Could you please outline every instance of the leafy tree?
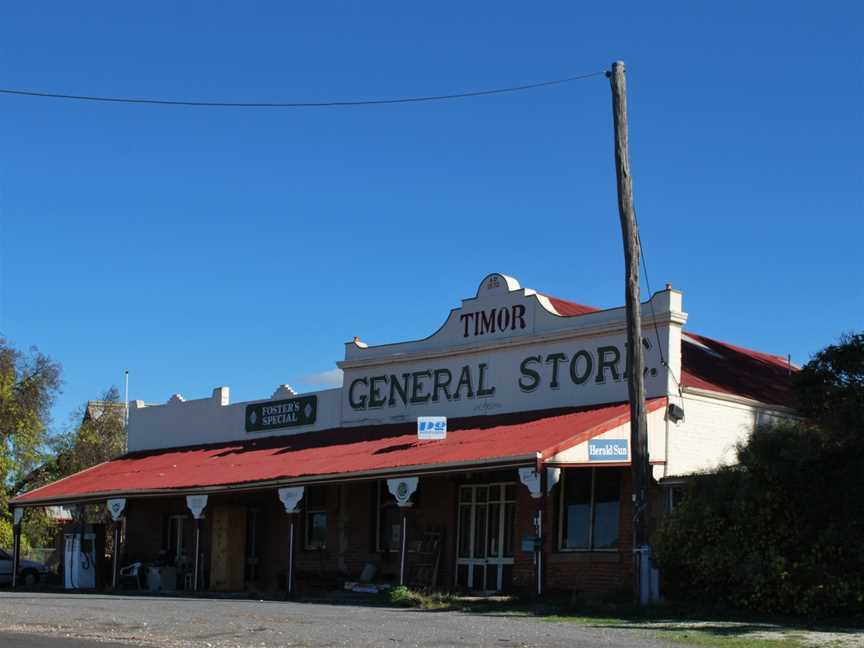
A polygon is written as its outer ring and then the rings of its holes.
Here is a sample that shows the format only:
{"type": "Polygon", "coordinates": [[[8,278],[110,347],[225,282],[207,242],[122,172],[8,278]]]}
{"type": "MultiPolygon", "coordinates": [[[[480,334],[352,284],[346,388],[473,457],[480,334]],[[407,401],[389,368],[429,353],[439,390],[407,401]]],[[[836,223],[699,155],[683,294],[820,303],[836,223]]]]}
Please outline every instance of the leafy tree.
{"type": "Polygon", "coordinates": [[[800,412],[806,417],[816,422],[823,428],[840,437],[841,442],[848,436],[862,435],[864,423],[864,333],[843,335],[838,344],[829,346],[817,353],[813,358],[796,376],[796,386],[798,394],[800,412]]]}
{"type": "Polygon", "coordinates": [[[0,338],[0,546],[10,546],[12,533],[12,521],[8,506],[8,500],[14,493],[14,486],[44,460],[46,449],[47,429],[50,422],[50,409],[60,389],[61,381],[59,365],[33,347],[25,353],[11,346],[4,338],[0,338]]]}
{"type": "MultiPolygon", "coordinates": [[[[13,490],[16,495],[68,476],[123,454],[126,447],[125,404],[120,401],[118,388],[112,386],[97,400],[88,401],[71,414],[67,431],[50,439],[49,445],[51,452],[45,462],[16,483],[13,490]]],[[[23,531],[31,545],[43,546],[51,543],[56,528],[54,523],[40,507],[30,512],[25,519],[23,531]]],[[[85,506],[85,519],[91,522],[103,521],[107,514],[104,505],[85,506]]]]}
{"type": "Polygon", "coordinates": [[[113,385],[97,401],[90,401],[73,413],[72,419],[80,422],[68,432],[54,439],[52,445],[55,452],[54,466],[51,478],[53,480],[75,473],[123,454],[126,447],[125,404],[120,401],[118,389],[113,385]]]}

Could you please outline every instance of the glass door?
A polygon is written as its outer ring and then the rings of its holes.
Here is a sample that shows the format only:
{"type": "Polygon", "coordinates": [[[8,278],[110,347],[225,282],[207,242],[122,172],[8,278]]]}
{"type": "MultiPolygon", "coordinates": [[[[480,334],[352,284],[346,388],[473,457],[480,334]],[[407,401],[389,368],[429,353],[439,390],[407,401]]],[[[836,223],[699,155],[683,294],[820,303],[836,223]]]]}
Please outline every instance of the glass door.
{"type": "Polygon", "coordinates": [[[515,503],[516,483],[495,483],[491,484],[461,486],[459,496],[459,519],[457,555],[457,585],[466,587],[470,590],[484,592],[499,592],[509,587],[513,563],[515,534],[515,503]]]}

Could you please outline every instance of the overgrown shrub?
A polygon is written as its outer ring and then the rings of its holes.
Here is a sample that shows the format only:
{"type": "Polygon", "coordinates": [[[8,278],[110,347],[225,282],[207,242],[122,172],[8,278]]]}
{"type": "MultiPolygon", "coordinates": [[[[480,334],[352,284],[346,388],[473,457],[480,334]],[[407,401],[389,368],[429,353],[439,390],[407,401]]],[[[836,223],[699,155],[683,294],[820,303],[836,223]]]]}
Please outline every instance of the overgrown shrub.
{"type": "Polygon", "coordinates": [[[722,469],[714,473],[694,476],[683,501],[661,524],[654,544],[656,560],[662,571],[666,590],[669,597],[697,597],[751,610],[818,616],[860,612],[864,607],[864,436],[859,435],[857,443],[833,444],[823,432],[810,426],[789,424],[755,430],[749,441],[738,450],[739,466],[722,469]]]}
{"type": "Polygon", "coordinates": [[[841,345],[823,350],[802,372],[806,378],[819,368],[821,384],[832,384],[824,375],[826,354],[844,359],[844,367],[830,392],[843,413],[841,418],[831,408],[823,418],[813,401],[813,379],[806,382],[810,400],[805,410],[815,418],[810,422],[793,422],[757,429],[737,450],[739,465],[692,477],[685,498],[662,522],[654,539],[655,558],[662,571],[664,588],[668,598],[696,598],[755,611],[815,616],[864,613],[864,413],[860,391],[864,372],[864,337],[857,335],[844,338],[841,345]]]}

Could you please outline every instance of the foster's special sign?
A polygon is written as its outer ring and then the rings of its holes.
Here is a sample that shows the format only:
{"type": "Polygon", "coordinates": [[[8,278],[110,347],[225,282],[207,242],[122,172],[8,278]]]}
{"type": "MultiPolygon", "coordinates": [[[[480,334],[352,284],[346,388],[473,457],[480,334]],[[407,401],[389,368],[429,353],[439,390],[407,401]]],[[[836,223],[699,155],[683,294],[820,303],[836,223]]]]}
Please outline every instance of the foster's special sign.
{"type": "Polygon", "coordinates": [[[266,431],[271,429],[309,425],[315,422],[317,413],[317,396],[309,395],[284,400],[263,402],[246,406],[246,432],[266,431]]]}

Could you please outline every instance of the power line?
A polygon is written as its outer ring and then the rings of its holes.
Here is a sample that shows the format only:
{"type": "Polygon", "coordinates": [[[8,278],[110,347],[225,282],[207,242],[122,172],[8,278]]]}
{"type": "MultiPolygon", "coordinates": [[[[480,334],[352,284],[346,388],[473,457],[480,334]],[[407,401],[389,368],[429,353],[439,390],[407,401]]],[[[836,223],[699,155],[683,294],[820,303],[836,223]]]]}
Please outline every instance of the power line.
{"type": "Polygon", "coordinates": [[[533,83],[507,87],[450,94],[382,99],[338,101],[264,102],[246,102],[179,100],[63,94],[51,92],[0,88],[0,94],[79,101],[170,106],[239,108],[312,108],[335,107],[353,107],[428,102],[467,98],[517,92],[558,85],[603,75],[606,71],[598,71],[592,73],[533,83]]]}
{"type": "Polygon", "coordinates": [[[649,296],[649,302],[654,322],[654,330],[657,341],[662,365],[669,369],[669,373],[672,377],[678,387],[679,395],[682,395],[682,386],[678,379],[666,361],[663,353],[661,340],[657,326],[656,317],[653,301],[653,294],[651,291],[644,251],[641,239],[641,235],[637,232],[637,239],[647,291],[649,296]]]}

